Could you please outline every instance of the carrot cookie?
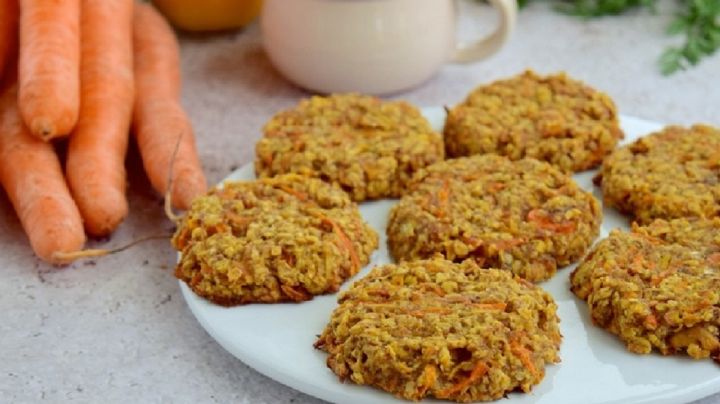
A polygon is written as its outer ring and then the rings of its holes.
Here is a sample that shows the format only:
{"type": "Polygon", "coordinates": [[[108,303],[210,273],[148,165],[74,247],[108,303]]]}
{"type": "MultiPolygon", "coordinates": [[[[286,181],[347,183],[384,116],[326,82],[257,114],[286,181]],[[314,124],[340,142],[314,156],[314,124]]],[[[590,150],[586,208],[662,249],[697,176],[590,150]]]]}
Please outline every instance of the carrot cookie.
{"type": "Polygon", "coordinates": [[[596,181],[601,183],[605,202],[623,212],[630,214],[641,224],[647,224],[658,218],[667,219],[686,217],[713,217],[720,216],[720,129],[702,125],[696,125],[689,128],[671,126],[642,138],[613,152],[603,164],[601,174],[596,181]]]}
{"type": "Polygon", "coordinates": [[[557,307],[551,296],[540,288],[505,271],[481,268],[471,260],[458,264],[440,258],[378,267],[340,296],[339,304],[315,346],[328,353],[327,365],[342,380],[377,387],[404,399],[415,400],[432,397],[460,402],[496,400],[515,390],[528,392],[543,379],[546,365],[559,362],[558,352],[561,340],[556,312],[557,307]]]}
{"type": "Polygon", "coordinates": [[[174,274],[197,294],[221,305],[233,305],[257,302],[305,301],[316,295],[337,291],[342,283],[368,263],[370,254],[378,247],[378,236],[363,220],[357,207],[341,189],[316,179],[291,174],[269,179],[247,182],[228,182],[221,188],[214,188],[206,196],[196,199],[182,221],[172,241],[175,248],[183,254],[174,274]]]}
{"type": "Polygon", "coordinates": [[[568,77],[564,73],[542,77],[531,71],[527,71],[521,75],[479,87],[469,94],[465,101],[449,111],[444,131],[447,155],[453,157],[490,153],[494,153],[506,156],[513,160],[529,157],[549,162],[567,172],[586,170],[597,166],[623,136],[619,124],[616,106],[608,96],[568,77]]]}
{"type": "Polygon", "coordinates": [[[483,266],[508,270],[530,281],[540,281],[550,278],[558,268],[569,264],[580,258],[598,235],[602,217],[599,203],[591,194],[580,189],[570,177],[547,163],[531,159],[515,161],[496,155],[480,155],[437,163],[418,173],[410,191],[391,209],[387,231],[389,250],[395,259],[401,261],[428,258],[438,253],[457,263],[470,257],[483,266]]]}
{"type": "Polygon", "coordinates": [[[258,177],[269,177],[286,173],[294,173],[315,177],[339,185],[356,201],[401,196],[411,177],[417,170],[444,158],[444,153],[442,136],[434,131],[418,109],[405,102],[395,101],[382,101],[378,98],[353,94],[324,97],[316,96],[301,102],[296,108],[276,114],[265,126],[263,138],[257,143],[255,169],[258,177]]]}
{"type": "Polygon", "coordinates": [[[709,219],[677,219],[670,221],[658,220],[647,226],[633,225],[632,232],[614,231],[598,244],[571,276],[572,291],[580,298],[588,302],[593,323],[619,336],[631,352],[645,355],[655,349],[664,355],[685,353],[696,359],[711,357],[720,363],[720,218],[709,219]]]}

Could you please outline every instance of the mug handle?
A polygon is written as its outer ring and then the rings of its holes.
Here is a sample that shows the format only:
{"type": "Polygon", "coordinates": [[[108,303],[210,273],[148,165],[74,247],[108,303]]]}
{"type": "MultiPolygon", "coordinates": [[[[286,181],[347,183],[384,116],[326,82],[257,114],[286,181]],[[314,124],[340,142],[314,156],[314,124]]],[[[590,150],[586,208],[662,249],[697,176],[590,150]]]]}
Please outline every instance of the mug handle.
{"type": "Polygon", "coordinates": [[[489,3],[500,12],[500,24],[496,31],[486,38],[470,43],[457,43],[452,61],[456,63],[467,63],[477,61],[488,57],[497,52],[508,39],[515,26],[517,17],[517,4],[516,0],[489,0],[489,3]]]}

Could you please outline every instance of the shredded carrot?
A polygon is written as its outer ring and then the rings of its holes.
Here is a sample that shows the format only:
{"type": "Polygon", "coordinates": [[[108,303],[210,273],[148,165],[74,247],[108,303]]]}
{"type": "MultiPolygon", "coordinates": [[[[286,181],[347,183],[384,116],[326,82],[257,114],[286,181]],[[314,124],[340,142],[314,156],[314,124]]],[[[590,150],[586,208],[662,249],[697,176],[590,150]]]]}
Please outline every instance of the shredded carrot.
{"type": "Polygon", "coordinates": [[[304,193],[293,189],[287,185],[279,184],[276,186],[281,189],[281,190],[294,196],[298,199],[303,202],[308,200],[308,196],[304,193]]]}
{"type": "Polygon", "coordinates": [[[530,222],[536,223],[540,228],[552,231],[559,234],[568,234],[573,232],[576,228],[576,223],[571,221],[567,221],[560,223],[556,223],[551,220],[548,216],[543,213],[541,209],[533,209],[528,213],[527,218],[530,222]]]}
{"type": "Polygon", "coordinates": [[[283,284],[280,287],[283,292],[291,299],[295,301],[305,301],[310,299],[310,295],[306,292],[302,290],[299,286],[293,287],[283,284]]]}
{"type": "Polygon", "coordinates": [[[470,304],[474,307],[477,308],[493,310],[504,310],[507,306],[506,304],[501,302],[496,302],[498,303],[476,303],[470,304]]]}
{"type": "Polygon", "coordinates": [[[445,179],[439,192],[438,193],[438,207],[437,211],[436,216],[440,218],[444,217],[447,213],[448,205],[450,195],[449,180],[445,179]]]}
{"type": "Polygon", "coordinates": [[[709,264],[714,265],[720,265],[720,252],[716,252],[708,256],[707,261],[709,264]]]}
{"type": "Polygon", "coordinates": [[[441,307],[429,307],[416,310],[411,310],[406,313],[413,316],[423,317],[426,314],[450,314],[452,311],[449,309],[441,307]]]}
{"type": "Polygon", "coordinates": [[[676,268],[668,268],[668,269],[664,271],[657,275],[653,275],[651,278],[651,284],[652,286],[656,286],[658,285],[664,280],[676,272],[676,268]]]}
{"type": "Polygon", "coordinates": [[[426,283],[421,285],[424,290],[433,292],[437,295],[439,296],[443,296],[446,294],[444,290],[439,286],[436,284],[430,283],[426,283]]]}
{"type": "Polygon", "coordinates": [[[477,381],[487,373],[489,369],[483,362],[478,362],[473,369],[470,374],[467,378],[440,391],[436,393],[436,397],[441,398],[448,398],[451,396],[462,392],[473,384],[477,381]]]}
{"type": "Polygon", "coordinates": [[[252,218],[250,217],[238,215],[237,213],[232,212],[228,212],[226,215],[227,218],[233,226],[242,227],[243,227],[249,224],[252,220],[252,218]]]}
{"type": "Polygon", "coordinates": [[[510,348],[512,353],[519,358],[525,368],[537,379],[539,378],[539,374],[532,361],[530,356],[531,352],[526,348],[519,343],[517,339],[512,339],[510,342],[510,348]]]}
{"type": "Polygon", "coordinates": [[[656,329],[658,325],[657,319],[655,315],[654,314],[650,314],[645,317],[644,324],[646,327],[652,330],[656,329]]]}
{"type": "Polygon", "coordinates": [[[426,365],[426,366],[421,377],[421,382],[419,383],[418,392],[419,398],[422,398],[430,387],[432,387],[437,379],[437,373],[436,369],[434,365],[426,365]]]}
{"type": "Polygon", "coordinates": [[[506,187],[506,184],[501,182],[493,182],[488,184],[487,189],[490,193],[495,193],[502,190],[506,187]]]}
{"type": "Polygon", "coordinates": [[[360,261],[354,246],[348,237],[343,230],[339,225],[329,218],[325,216],[321,216],[321,220],[330,225],[335,233],[338,237],[340,242],[340,246],[348,251],[355,271],[359,270],[361,267],[360,261]]]}
{"type": "Polygon", "coordinates": [[[495,246],[498,250],[503,251],[504,251],[522,244],[525,243],[525,240],[521,238],[516,238],[507,240],[502,240],[495,242],[491,243],[491,245],[495,246]]]}

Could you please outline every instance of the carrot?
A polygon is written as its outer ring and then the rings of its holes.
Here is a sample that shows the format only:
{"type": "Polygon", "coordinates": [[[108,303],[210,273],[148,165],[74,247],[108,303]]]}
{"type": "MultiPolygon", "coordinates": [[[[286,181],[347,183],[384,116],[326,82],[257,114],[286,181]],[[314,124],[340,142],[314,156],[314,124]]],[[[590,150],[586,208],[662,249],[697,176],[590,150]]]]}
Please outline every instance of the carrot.
{"type": "Polygon", "coordinates": [[[559,234],[567,234],[571,233],[575,231],[576,225],[573,221],[567,221],[560,223],[556,223],[551,220],[548,216],[543,213],[541,209],[532,209],[527,215],[528,221],[536,223],[541,229],[549,230],[559,234]]]}
{"type": "Polygon", "coordinates": [[[445,179],[442,184],[442,186],[437,195],[438,199],[438,208],[436,216],[440,218],[444,217],[447,213],[448,206],[448,202],[450,197],[450,193],[449,180],[445,179]]]}
{"type": "Polygon", "coordinates": [[[299,302],[304,301],[310,300],[312,296],[307,292],[303,290],[300,286],[293,287],[285,284],[280,284],[280,288],[291,300],[299,302]]]}
{"type": "Polygon", "coordinates": [[[482,309],[491,310],[505,310],[507,306],[505,305],[507,304],[500,302],[496,302],[498,303],[474,303],[470,305],[474,307],[482,309]]]}
{"type": "Polygon", "coordinates": [[[407,311],[407,314],[413,316],[422,317],[427,314],[437,314],[446,315],[452,312],[450,309],[441,307],[428,307],[420,309],[412,310],[407,311]]]}
{"type": "Polygon", "coordinates": [[[132,32],[133,0],[82,0],[81,32],[83,39],[81,46],[81,100],[79,121],[70,138],[66,164],[66,175],[73,196],[81,212],[87,232],[94,236],[106,236],[116,229],[128,213],[128,203],[125,195],[126,177],[124,162],[127,149],[129,129],[134,99],[133,65],[132,58],[132,32]]]}
{"type": "Polygon", "coordinates": [[[134,27],[133,31],[134,51],[134,67],[136,90],[133,124],[134,132],[146,172],[154,189],[163,194],[169,194],[175,207],[181,209],[189,209],[192,199],[206,192],[207,185],[197,152],[192,128],[188,118],[179,101],[180,91],[179,51],[177,40],[167,22],[149,5],[136,3],[134,11],[134,27]]]}
{"type": "Polygon", "coordinates": [[[0,76],[1,78],[5,67],[15,52],[17,38],[18,16],[18,7],[17,0],[0,0],[0,76]]]}
{"type": "Polygon", "coordinates": [[[437,398],[448,398],[451,396],[462,392],[485,375],[489,369],[483,362],[478,362],[472,370],[470,374],[467,378],[440,391],[435,394],[437,398]]]}
{"type": "Polygon", "coordinates": [[[19,107],[21,114],[31,133],[44,140],[67,135],[71,132],[77,121],[80,107],[79,91],[80,35],[79,31],[80,11],[80,0],[20,0],[20,18],[19,107]]]}
{"type": "Polygon", "coordinates": [[[420,380],[418,384],[418,398],[422,398],[430,387],[434,385],[437,379],[437,373],[435,365],[426,365],[423,372],[420,377],[420,380]]]}
{"type": "Polygon", "coordinates": [[[353,267],[353,274],[361,268],[361,264],[358,256],[354,246],[351,241],[340,226],[332,220],[325,216],[321,216],[321,220],[328,224],[332,227],[334,233],[338,236],[340,247],[348,251],[350,256],[353,267]]]}
{"type": "Polygon", "coordinates": [[[17,214],[35,252],[42,259],[54,264],[63,264],[69,262],[54,256],[59,252],[74,252],[82,249],[85,239],[81,217],[65,182],[59,160],[52,146],[30,134],[21,119],[17,105],[17,86],[13,84],[5,89],[0,100],[0,180],[17,214]]]}
{"type": "Polygon", "coordinates": [[[523,365],[533,376],[536,380],[539,378],[539,374],[530,357],[531,353],[530,351],[519,343],[517,339],[512,339],[510,342],[510,349],[513,354],[520,359],[523,365]]]}
{"type": "Polygon", "coordinates": [[[719,266],[720,266],[720,252],[716,252],[711,254],[707,257],[707,261],[710,265],[719,266]]]}

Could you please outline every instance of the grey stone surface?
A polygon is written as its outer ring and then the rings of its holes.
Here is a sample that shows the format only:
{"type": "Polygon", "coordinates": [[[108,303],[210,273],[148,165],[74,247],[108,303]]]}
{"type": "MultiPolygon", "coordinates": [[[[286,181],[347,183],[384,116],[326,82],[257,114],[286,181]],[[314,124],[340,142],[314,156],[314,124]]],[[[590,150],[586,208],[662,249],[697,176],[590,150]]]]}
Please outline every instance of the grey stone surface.
{"type": "MultiPolygon", "coordinates": [[[[227,353],[206,334],[187,309],[171,271],[176,257],[166,240],[152,241],[117,255],[55,269],[36,260],[6,197],[0,192],[0,403],[64,402],[233,403],[316,403],[315,399],[285,387],[255,372],[227,353]]],[[[661,10],[658,16],[641,13],[586,22],[554,14],[541,2],[521,12],[518,28],[509,45],[497,56],[485,62],[462,66],[448,66],[434,78],[413,91],[397,95],[424,107],[458,102],[473,85],[531,68],[546,73],[563,70],[608,92],[616,101],[622,113],[658,121],[685,124],[703,121],[720,126],[720,53],[691,70],[665,78],[658,73],[655,60],[666,45],[677,41],[663,34],[669,16],[661,10]]],[[[261,50],[260,32],[255,25],[241,33],[182,38],[184,85],[183,101],[195,125],[201,156],[211,183],[217,182],[236,168],[250,162],[263,123],[277,110],[293,105],[307,93],[293,87],[275,73],[261,50]]],[[[163,215],[160,198],[149,189],[133,150],[129,159],[131,215],[111,239],[90,246],[119,245],[143,235],[169,233],[172,225],[163,215]]],[[[492,13],[467,10],[461,30],[463,36],[472,37],[493,21],[492,13]]],[[[704,404],[720,401],[720,395],[699,401],[704,404]]]]}

